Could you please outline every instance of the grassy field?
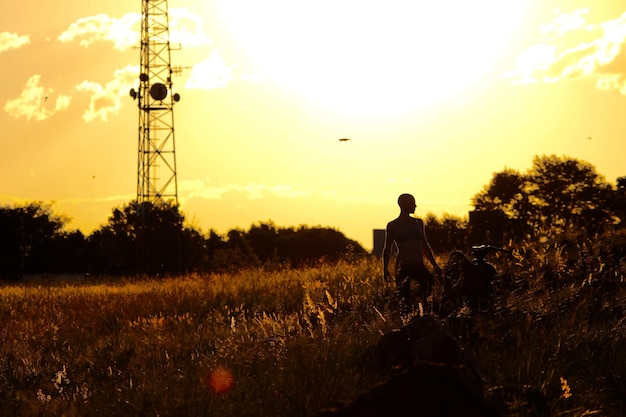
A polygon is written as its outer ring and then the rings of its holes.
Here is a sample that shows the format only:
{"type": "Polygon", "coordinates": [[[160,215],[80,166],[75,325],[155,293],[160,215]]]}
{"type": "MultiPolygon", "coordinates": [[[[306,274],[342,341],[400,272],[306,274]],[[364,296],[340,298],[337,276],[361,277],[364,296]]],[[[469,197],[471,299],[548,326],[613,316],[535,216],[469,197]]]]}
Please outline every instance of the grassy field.
{"type": "MultiPolygon", "coordinates": [[[[360,370],[358,363],[366,349],[376,343],[381,334],[404,324],[398,313],[393,284],[382,282],[380,260],[365,258],[300,269],[246,270],[235,274],[191,275],[173,278],[55,280],[43,279],[0,287],[0,416],[312,416],[320,409],[342,400],[349,400],[379,381],[380,376],[360,370]]],[[[473,353],[484,370],[488,385],[531,385],[545,394],[553,416],[622,416],[626,411],[626,293],[624,285],[626,265],[599,247],[578,245],[575,260],[561,247],[521,248],[511,256],[492,259],[504,277],[494,313],[473,318],[472,326],[458,333],[462,344],[473,353]]],[[[465,318],[461,310],[440,319],[463,325],[465,318]]]]}

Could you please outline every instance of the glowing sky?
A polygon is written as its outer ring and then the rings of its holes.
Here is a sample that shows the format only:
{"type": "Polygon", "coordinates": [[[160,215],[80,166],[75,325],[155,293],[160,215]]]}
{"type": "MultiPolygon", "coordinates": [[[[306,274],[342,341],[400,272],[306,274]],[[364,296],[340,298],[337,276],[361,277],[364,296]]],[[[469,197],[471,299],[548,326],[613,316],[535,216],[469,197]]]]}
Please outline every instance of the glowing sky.
{"type": "MultiPolygon", "coordinates": [[[[623,116],[626,112],[626,3],[614,1],[484,0],[399,1],[339,0],[296,1],[292,0],[170,0],[169,4],[172,65],[181,69],[173,84],[183,99],[175,106],[176,148],[180,204],[189,222],[206,233],[210,228],[222,233],[236,227],[247,229],[252,223],[271,220],[279,226],[316,225],[333,227],[370,249],[372,232],[397,215],[396,197],[403,192],[413,193],[418,201],[417,215],[467,215],[472,197],[504,167],[526,171],[536,154],[566,155],[590,162],[610,182],[626,174],[623,116]]],[[[53,202],[54,211],[71,217],[70,227],[88,234],[105,222],[113,209],[133,200],[136,190],[138,109],[127,92],[138,85],[140,1],[66,1],[24,0],[3,5],[0,27],[0,205],[34,201],[53,202]]]]}

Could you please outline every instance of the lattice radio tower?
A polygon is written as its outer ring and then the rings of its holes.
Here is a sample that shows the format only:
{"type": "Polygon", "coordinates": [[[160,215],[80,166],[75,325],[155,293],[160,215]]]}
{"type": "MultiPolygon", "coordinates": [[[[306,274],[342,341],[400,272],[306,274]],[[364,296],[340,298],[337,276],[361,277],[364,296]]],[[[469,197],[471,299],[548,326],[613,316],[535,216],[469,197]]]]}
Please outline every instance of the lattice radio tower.
{"type": "Polygon", "coordinates": [[[137,190],[137,204],[146,202],[155,203],[161,201],[178,205],[178,193],[175,146],[174,114],[173,105],[181,99],[178,93],[172,93],[172,79],[173,71],[170,63],[171,51],[169,33],[168,0],[142,0],[139,90],[131,89],[130,94],[132,98],[137,100],[139,111],[137,190]]]}

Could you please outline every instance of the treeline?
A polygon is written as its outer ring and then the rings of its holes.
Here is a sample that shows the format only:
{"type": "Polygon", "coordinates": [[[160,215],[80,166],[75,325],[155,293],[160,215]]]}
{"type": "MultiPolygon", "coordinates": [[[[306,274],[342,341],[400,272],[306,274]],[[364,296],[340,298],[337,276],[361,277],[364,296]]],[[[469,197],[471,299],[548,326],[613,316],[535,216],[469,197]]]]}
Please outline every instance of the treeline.
{"type": "MultiPolygon", "coordinates": [[[[87,237],[79,231],[67,231],[65,218],[54,213],[49,205],[34,203],[16,207],[0,207],[0,277],[12,279],[24,274],[61,272],[117,274],[142,273],[152,274],[197,271],[219,271],[268,265],[297,266],[320,259],[332,261],[348,255],[366,254],[361,245],[332,228],[302,226],[298,227],[280,228],[270,222],[251,225],[249,230],[232,229],[224,237],[212,230],[207,234],[185,224],[183,215],[177,207],[164,203],[159,204],[131,202],[122,208],[115,208],[107,223],[87,237]]],[[[473,244],[487,243],[509,245],[525,242],[576,244],[582,240],[626,230],[626,177],[617,178],[616,184],[609,183],[588,163],[571,157],[535,156],[531,168],[524,172],[508,169],[493,174],[491,181],[471,199],[474,209],[467,219],[444,214],[441,219],[430,213],[425,218],[427,234],[435,252],[441,254],[457,249],[466,250],[473,244]]]]}
{"type": "Polygon", "coordinates": [[[626,177],[617,178],[616,184],[611,184],[601,175],[596,172],[595,167],[587,162],[564,156],[535,156],[530,168],[524,172],[507,168],[500,172],[494,173],[492,179],[471,199],[474,210],[469,213],[469,219],[444,214],[441,219],[430,213],[424,218],[430,243],[436,253],[445,253],[456,249],[465,250],[473,244],[515,245],[521,243],[555,243],[571,246],[587,239],[597,238],[626,230],[626,177]]]}
{"type": "Polygon", "coordinates": [[[491,181],[471,200],[477,211],[499,212],[512,238],[536,241],[557,238],[574,238],[584,236],[590,237],[609,231],[623,228],[626,223],[626,177],[618,177],[615,185],[610,183],[601,175],[597,173],[594,166],[587,162],[567,157],[547,156],[535,156],[531,168],[524,172],[508,169],[494,174],[491,181]]]}
{"type": "Polygon", "coordinates": [[[121,208],[115,208],[107,223],[86,237],[79,231],[67,231],[65,218],[54,213],[50,205],[36,202],[14,207],[0,207],[0,278],[12,280],[27,274],[48,273],[88,273],[117,275],[128,274],[169,274],[187,272],[223,271],[267,265],[297,266],[320,259],[334,261],[346,256],[366,253],[362,246],[333,228],[301,226],[281,229],[270,222],[255,224],[247,230],[231,229],[224,237],[211,229],[207,236],[197,229],[185,224],[183,215],[176,206],[165,203],[138,203],[134,201],[121,208]]]}

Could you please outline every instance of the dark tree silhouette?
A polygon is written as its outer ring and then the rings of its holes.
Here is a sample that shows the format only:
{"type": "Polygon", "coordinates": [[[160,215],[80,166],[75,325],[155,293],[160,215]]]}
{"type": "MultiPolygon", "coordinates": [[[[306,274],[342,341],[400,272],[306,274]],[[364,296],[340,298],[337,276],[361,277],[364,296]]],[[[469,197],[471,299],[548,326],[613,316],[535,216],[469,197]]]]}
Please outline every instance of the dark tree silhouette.
{"type": "Polygon", "coordinates": [[[16,279],[24,273],[48,272],[51,268],[49,252],[53,249],[53,241],[61,232],[67,220],[53,212],[51,205],[40,202],[32,202],[22,206],[8,207],[0,207],[0,275],[8,279],[16,279]]]}
{"type": "Polygon", "coordinates": [[[572,158],[542,155],[534,157],[532,166],[525,174],[509,169],[494,174],[492,180],[482,191],[474,196],[472,200],[476,210],[500,210],[511,220],[510,225],[514,230],[514,235],[520,238],[534,238],[536,234],[589,233],[600,232],[615,223],[618,214],[612,208],[611,202],[617,195],[610,184],[596,172],[592,164],[572,158]]]}
{"type": "Polygon", "coordinates": [[[310,261],[322,259],[333,262],[351,253],[366,253],[364,249],[356,242],[347,238],[340,232],[331,228],[313,227],[301,226],[297,229],[289,228],[283,229],[279,231],[279,238],[277,242],[277,253],[280,260],[287,261],[296,266],[310,261]]]}
{"type": "Polygon", "coordinates": [[[615,193],[615,198],[611,202],[611,208],[615,213],[620,220],[620,224],[623,226],[626,222],[626,176],[617,178],[617,187],[615,193]]]}
{"type": "Polygon", "coordinates": [[[459,249],[464,249],[467,230],[467,220],[459,217],[448,214],[443,214],[441,221],[433,213],[428,213],[424,219],[426,231],[430,245],[435,253],[444,253],[459,249]]]}
{"type": "Polygon", "coordinates": [[[482,191],[474,197],[474,205],[484,211],[494,210],[501,210],[506,214],[512,217],[517,215],[515,203],[521,198],[524,193],[526,178],[516,170],[505,168],[502,172],[494,173],[493,177],[488,185],[484,186],[482,191]]]}
{"type": "Polygon", "coordinates": [[[233,229],[227,233],[227,239],[222,239],[213,231],[207,241],[210,263],[210,269],[229,270],[245,267],[257,267],[265,265],[286,264],[297,266],[322,259],[329,261],[335,261],[351,253],[366,253],[364,249],[356,242],[347,238],[340,232],[331,228],[301,226],[297,228],[280,228],[271,222],[253,224],[248,231],[233,229]]]}
{"type": "Polygon", "coordinates": [[[220,254],[225,253],[228,249],[228,244],[223,237],[214,230],[210,229],[208,235],[204,242],[205,254],[202,264],[200,265],[200,269],[207,271],[219,269],[224,269],[223,267],[228,265],[228,262],[218,264],[217,260],[220,258],[220,254]]]}
{"type": "Polygon", "coordinates": [[[534,186],[528,191],[538,210],[536,214],[540,216],[537,223],[541,224],[546,228],[550,227],[559,232],[563,232],[573,228],[595,232],[603,230],[606,225],[611,223],[613,215],[608,208],[612,193],[612,189],[609,183],[595,171],[595,167],[587,162],[565,157],[560,158],[553,155],[534,158],[532,167],[529,173],[529,182],[534,186]]]}
{"type": "Polygon", "coordinates": [[[254,267],[259,266],[260,262],[258,257],[249,243],[245,231],[238,229],[232,229],[227,234],[227,250],[217,252],[215,261],[218,266],[219,264],[219,269],[226,269],[230,270],[245,267],[254,267]]]}
{"type": "Polygon", "coordinates": [[[37,252],[37,259],[43,268],[38,272],[65,273],[84,273],[89,271],[89,263],[86,254],[87,241],[84,235],[78,230],[72,231],[61,231],[57,233],[44,244],[40,248],[37,252]]]}
{"type": "Polygon", "coordinates": [[[279,238],[279,232],[276,227],[272,222],[265,223],[253,224],[246,234],[246,240],[261,262],[266,262],[276,258],[277,254],[276,251],[279,238]]]}
{"type": "Polygon", "coordinates": [[[196,265],[201,264],[204,250],[204,240],[200,232],[190,227],[184,227],[184,217],[179,211],[177,206],[163,202],[153,203],[149,202],[139,203],[134,201],[121,208],[114,209],[108,223],[94,232],[90,238],[90,242],[97,270],[113,273],[135,272],[144,273],[175,273],[193,269],[196,265]]]}

